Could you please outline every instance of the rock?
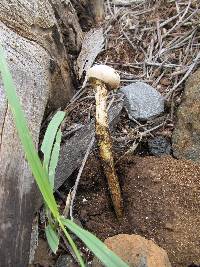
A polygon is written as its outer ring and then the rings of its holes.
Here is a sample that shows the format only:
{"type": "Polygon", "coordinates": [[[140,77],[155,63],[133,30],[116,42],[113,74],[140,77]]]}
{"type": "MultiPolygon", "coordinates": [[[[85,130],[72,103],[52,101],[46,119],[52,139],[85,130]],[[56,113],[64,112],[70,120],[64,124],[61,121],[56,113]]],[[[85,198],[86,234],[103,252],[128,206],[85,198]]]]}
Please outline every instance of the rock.
{"type": "MultiPolygon", "coordinates": [[[[152,241],[138,235],[120,234],[109,238],[105,240],[105,244],[113,251],[119,256],[131,267],[171,267],[166,251],[158,246],[152,241]]],[[[96,259],[95,259],[92,266],[99,267],[97,266],[102,266],[99,262],[98,264],[96,259]]]]}
{"type": "Polygon", "coordinates": [[[198,69],[188,80],[186,84],[185,90],[182,102],[178,109],[177,114],[177,120],[173,134],[172,141],[173,153],[176,158],[183,159],[183,158],[188,159],[195,161],[200,161],[200,69],[198,69]]]}
{"type": "Polygon", "coordinates": [[[127,110],[129,118],[131,119],[133,118],[141,120],[146,120],[152,117],[157,116],[164,111],[164,100],[160,93],[148,84],[141,82],[137,82],[121,88],[120,90],[125,96],[125,106],[127,110]]]}
{"type": "Polygon", "coordinates": [[[155,156],[162,156],[167,154],[169,155],[171,151],[171,145],[169,141],[165,138],[162,136],[155,136],[157,137],[148,140],[148,145],[150,154],[154,155],[155,156]]]}
{"type": "Polygon", "coordinates": [[[67,254],[69,255],[60,255],[55,265],[55,267],[77,267],[77,265],[71,255],[67,254]]]}

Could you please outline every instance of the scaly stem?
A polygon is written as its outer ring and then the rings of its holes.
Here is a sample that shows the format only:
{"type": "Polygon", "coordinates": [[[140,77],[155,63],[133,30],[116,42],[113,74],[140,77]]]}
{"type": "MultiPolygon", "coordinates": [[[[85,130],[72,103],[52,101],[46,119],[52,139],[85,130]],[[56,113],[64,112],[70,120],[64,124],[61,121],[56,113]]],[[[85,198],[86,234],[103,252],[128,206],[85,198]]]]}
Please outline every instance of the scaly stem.
{"type": "Polygon", "coordinates": [[[118,178],[114,167],[114,163],[112,151],[112,142],[110,134],[107,110],[107,103],[108,93],[105,84],[98,80],[94,80],[94,84],[96,92],[95,98],[96,100],[96,133],[99,149],[100,156],[102,163],[103,168],[107,179],[110,192],[113,204],[116,214],[119,219],[123,216],[123,204],[120,187],[118,178]]]}

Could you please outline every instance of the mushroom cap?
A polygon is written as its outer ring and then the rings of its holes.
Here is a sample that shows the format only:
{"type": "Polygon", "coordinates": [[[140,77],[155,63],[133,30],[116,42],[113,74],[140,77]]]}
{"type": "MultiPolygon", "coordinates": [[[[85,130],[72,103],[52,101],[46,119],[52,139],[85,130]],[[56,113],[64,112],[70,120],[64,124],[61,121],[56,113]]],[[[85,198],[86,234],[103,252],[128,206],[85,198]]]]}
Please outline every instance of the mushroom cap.
{"type": "Polygon", "coordinates": [[[95,65],[89,69],[87,75],[89,80],[90,79],[96,79],[101,81],[107,85],[108,85],[108,88],[113,89],[115,89],[119,87],[120,83],[120,77],[118,73],[116,73],[116,72],[113,68],[106,65],[95,65]]]}

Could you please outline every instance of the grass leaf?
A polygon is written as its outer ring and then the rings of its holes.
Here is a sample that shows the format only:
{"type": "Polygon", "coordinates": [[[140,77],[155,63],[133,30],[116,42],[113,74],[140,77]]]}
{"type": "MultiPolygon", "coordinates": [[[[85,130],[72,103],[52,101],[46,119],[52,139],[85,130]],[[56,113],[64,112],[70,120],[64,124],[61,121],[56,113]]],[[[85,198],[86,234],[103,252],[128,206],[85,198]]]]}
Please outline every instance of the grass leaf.
{"type": "Polygon", "coordinates": [[[128,265],[123,261],[114,253],[109,249],[108,249],[106,245],[95,236],[89,232],[83,229],[71,221],[63,218],[62,220],[63,224],[81,239],[86,245],[106,267],[128,267],[128,265]]]}
{"type": "Polygon", "coordinates": [[[48,171],[52,150],[57,133],[59,127],[65,116],[65,112],[59,111],[53,116],[53,117],[49,124],[45,133],[45,134],[41,148],[42,153],[43,151],[44,156],[44,160],[43,164],[46,168],[48,171]]]}
{"type": "Polygon", "coordinates": [[[45,227],[45,232],[49,246],[55,255],[58,249],[59,243],[59,237],[58,235],[54,230],[50,224],[45,227]]]}
{"type": "Polygon", "coordinates": [[[53,191],[54,185],[55,172],[59,157],[60,148],[61,138],[61,129],[59,129],[56,136],[55,144],[54,144],[51,156],[49,167],[49,181],[52,189],[53,191]]]}

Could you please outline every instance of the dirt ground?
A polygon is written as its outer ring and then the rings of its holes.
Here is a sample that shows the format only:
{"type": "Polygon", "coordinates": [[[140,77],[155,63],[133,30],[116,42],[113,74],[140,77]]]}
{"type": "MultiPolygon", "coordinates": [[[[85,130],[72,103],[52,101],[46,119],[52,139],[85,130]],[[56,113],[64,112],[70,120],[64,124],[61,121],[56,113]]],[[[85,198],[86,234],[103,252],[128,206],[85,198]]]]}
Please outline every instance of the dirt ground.
{"type": "MultiPolygon", "coordinates": [[[[171,137],[176,121],[176,109],[181,101],[181,96],[187,76],[184,76],[191,65],[199,50],[195,44],[199,39],[199,28],[196,28],[196,16],[199,6],[196,0],[188,7],[188,1],[183,1],[178,4],[173,1],[149,1],[144,5],[134,5],[130,8],[112,9],[113,15],[108,11],[103,27],[107,29],[111,25],[111,29],[106,37],[106,46],[97,59],[97,63],[106,63],[117,69],[121,77],[122,85],[126,85],[137,80],[143,81],[153,86],[165,97],[165,113],[159,117],[137,125],[130,121],[125,113],[121,114],[119,122],[112,134],[114,150],[116,154],[115,159],[117,171],[120,178],[124,203],[124,218],[119,222],[116,218],[112,205],[107,185],[98,157],[97,149],[88,159],[81,178],[76,199],[75,210],[76,216],[84,227],[94,233],[103,240],[108,237],[121,233],[131,234],[135,233],[153,240],[160,246],[166,250],[173,267],[200,267],[200,247],[198,230],[200,226],[200,209],[198,205],[200,198],[198,177],[200,176],[200,167],[188,161],[178,161],[170,156],[158,158],[149,155],[147,143],[150,137],[161,136],[171,141],[171,137]],[[139,144],[133,155],[119,159],[133,146],[134,142],[139,144]],[[152,133],[139,139],[147,128],[152,133]],[[193,41],[189,43],[190,33],[193,41]],[[180,18],[185,10],[185,17],[180,18]],[[156,130],[150,130],[158,126],[156,130]],[[191,18],[190,23],[187,18],[191,18]]],[[[71,122],[75,121],[82,122],[86,118],[89,110],[90,118],[94,117],[95,108],[94,99],[87,102],[80,99],[79,106],[70,112],[71,122]]],[[[94,96],[91,90],[83,96],[94,96]]],[[[192,71],[196,70],[197,64],[192,71]]]]}
{"type": "MultiPolygon", "coordinates": [[[[165,113],[158,118],[154,118],[144,122],[136,124],[128,119],[127,114],[122,113],[118,124],[112,134],[116,166],[120,180],[124,202],[124,218],[119,222],[116,218],[112,205],[107,185],[98,156],[97,149],[92,153],[86,163],[78,188],[74,210],[74,215],[84,228],[94,233],[102,240],[120,233],[137,234],[153,240],[167,252],[173,267],[200,267],[200,241],[199,237],[200,221],[200,209],[199,205],[200,197],[199,189],[200,166],[189,161],[176,160],[170,156],[159,157],[149,156],[147,144],[149,137],[162,136],[171,142],[171,136],[175,125],[176,109],[181,101],[181,96],[186,79],[200,64],[194,59],[198,57],[200,36],[199,23],[199,14],[200,10],[198,1],[189,1],[146,1],[146,4],[137,4],[127,7],[111,8],[112,13],[107,9],[106,18],[103,24],[104,32],[111,28],[106,35],[105,49],[99,55],[95,63],[106,63],[118,70],[123,85],[127,85],[135,81],[143,81],[153,86],[165,97],[165,113]],[[134,143],[140,144],[134,153],[121,159],[134,143]],[[143,135],[146,130],[150,133],[143,135]]],[[[86,124],[94,118],[95,110],[94,92],[87,88],[86,92],[72,105],[66,108],[68,115],[65,125],[66,128],[76,123],[86,124]]],[[[74,184],[76,177],[76,172],[67,182],[65,186],[59,190],[65,198],[69,190],[74,184]]],[[[61,251],[65,253],[65,246],[61,251]]],[[[108,101],[112,101],[112,95],[108,101]]]]}
{"type": "MultiPolygon", "coordinates": [[[[126,85],[137,80],[144,81],[158,90],[165,98],[165,113],[159,118],[150,120],[138,127],[123,114],[113,133],[114,152],[118,154],[115,158],[118,174],[120,178],[124,202],[124,217],[121,222],[117,221],[111,202],[107,184],[98,157],[97,151],[93,153],[86,164],[79,186],[75,209],[77,217],[85,228],[91,231],[103,240],[108,237],[121,233],[138,234],[153,240],[162,248],[166,249],[173,267],[200,267],[200,247],[198,230],[200,226],[200,220],[199,215],[200,209],[198,205],[200,198],[198,178],[200,174],[200,167],[188,161],[178,161],[170,156],[161,158],[149,156],[147,144],[150,135],[140,139],[145,127],[150,130],[159,125],[158,129],[151,132],[153,136],[162,136],[171,142],[171,137],[176,121],[176,110],[181,101],[182,93],[187,76],[187,72],[199,51],[197,43],[199,43],[199,27],[196,28],[197,17],[199,6],[197,1],[187,2],[189,1],[146,1],[146,4],[137,4],[127,8],[112,9],[113,15],[108,9],[104,29],[111,28],[106,38],[106,46],[97,59],[97,63],[106,63],[117,69],[121,76],[122,84],[126,85]],[[138,149],[130,156],[119,159],[133,145],[135,141],[139,142],[138,149]],[[188,42],[188,38],[192,38],[192,42],[188,42]]],[[[91,106],[91,102],[82,104],[85,108],[79,110],[79,119],[81,114],[85,117],[84,111],[91,106]]],[[[76,117],[77,110],[71,113],[76,117]]],[[[94,110],[90,110],[90,114],[94,115],[94,110]]],[[[193,68],[192,72],[197,68],[198,64],[193,68]]]]}
{"type": "Polygon", "coordinates": [[[120,222],[117,220],[112,207],[106,181],[102,175],[101,167],[97,156],[93,155],[88,162],[82,177],[79,189],[75,208],[77,217],[81,222],[83,226],[94,233],[103,240],[108,237],[121,233],[131,234],[136,233],[154,241],[167,251],[168,255],[173,267],[199,266],[200,258],[200,253],[198,229],[200,228],[200,220],[198,215],[200,211],[198,204],[200,199],[199,186],[198,178],[200,174],[200,167],[188,161],[177,161],[170,156],[158,158],[154,157],[146,157],[130,156],[118,164],[118,172],[121,182],[124,204],[124,218],[120,222]]]}

